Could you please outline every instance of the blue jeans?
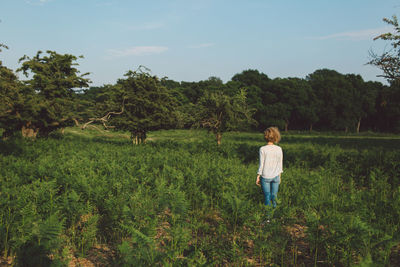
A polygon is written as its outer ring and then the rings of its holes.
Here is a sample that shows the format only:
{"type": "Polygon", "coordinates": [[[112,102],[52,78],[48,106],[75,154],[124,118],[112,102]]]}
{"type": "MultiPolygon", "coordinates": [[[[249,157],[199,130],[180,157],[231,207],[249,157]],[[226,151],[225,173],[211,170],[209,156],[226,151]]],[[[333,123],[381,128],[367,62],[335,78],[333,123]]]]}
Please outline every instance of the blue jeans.
{"type": "Polygon", "coordinates": [[[275,208],[277,204],[276,202],[278,190],[279,190],[280,177],[279,175],[273,178],[266,178],[260,177],[261,185],[264,195],[264,203],[266,206],[270,206],[272,201],[272,206],[275,208]]]}

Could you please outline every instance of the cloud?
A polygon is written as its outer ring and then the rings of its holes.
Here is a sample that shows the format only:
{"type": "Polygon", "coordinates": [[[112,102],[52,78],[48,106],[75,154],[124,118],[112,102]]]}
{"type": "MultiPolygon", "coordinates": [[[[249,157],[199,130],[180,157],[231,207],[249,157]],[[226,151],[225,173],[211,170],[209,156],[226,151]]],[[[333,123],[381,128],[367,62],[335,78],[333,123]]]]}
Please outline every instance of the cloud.
{"type": "Polygon", "coordinates": [[[108,54],[112,57],[115,58],[131,56],[144,56],[148,55],[159,54],[168,50],[168,48],[163,46],[135,46],[137,47],[133,47],[121,50],[115,49],[111,49],[107,50],[108,54]]]}
{"type": "Polygon", "coordinates": [[[216,45],[213,43],[204,43],[200,44],[189,46],[189,48],[197,49],[199,48],[203,48],[210,47],[216,45]]]}
{"type": "Polygon", "coordinates": [[[375,37],[379,35],[384,33],[391,32],[393,28],[387,27],[380,27],[382,28],[368,29],[362,30],[337,33],[324,36],[315,37],[311,37],[308,39],[325,40],[329,39],[350,40],[371,40],[375,37]]]}

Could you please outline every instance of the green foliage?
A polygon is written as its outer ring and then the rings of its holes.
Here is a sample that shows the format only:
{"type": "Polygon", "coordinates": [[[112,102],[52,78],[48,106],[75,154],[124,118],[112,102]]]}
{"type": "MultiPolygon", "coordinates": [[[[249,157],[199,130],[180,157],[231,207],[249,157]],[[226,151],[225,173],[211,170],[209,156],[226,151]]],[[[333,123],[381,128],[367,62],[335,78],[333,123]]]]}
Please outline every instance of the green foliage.
{"type": "Polygon", "coordinates": [[[164,87],[156,76],[151,76],[150,74],[139,69],[138,71],[128,71],[125,75],[127,79],[120,79],[117,84],[118,89],[116,93],[124,100],[124,112],[119,116],[113,117],[111,121],[118,129],[130,132],[132,140],[136,143],[145,142],[147,132],[167,128],[172,126],[175,118],[174,113],[175,103],[168,90],[164,87]]]}
{"type": "Polygon", "coordinates": [[[264,89],[267,87],[270,80],[268,76],[267,75],[256,70],[248,69],[250,70],[245,70],[238,74],[236,74],[232,77],[232,81],[234,81],[238,82],[243,86],[251,86],[253,85],[258,87],[259,88],[264,89]]]}
{"type": "MultiPolygon", "coordinates": [[[[40,51],[32,58],[25,56],[20,59],[22,65],[17,71],[21,72],[29,79],[21,83],[13,71],[0,64],[0,95],[4,101],[0,105],[0,125],[4,139],[18,131],[25,137],[47,136],[54,130],[75,124],[95,126],[95,122],[101,122],[106,129],[113,128],[131,132],[133,142],[138,143],[145,142],[147,132],[166,128],[189,128],[196,124],[202,124],[214,129],[220,120],[217,115],[209,116],[216,110],[207,104],[205,98],[217,100],[219,107],[229,107],[224,103],[233,102],[225,98],[236,99],[241,109],[226,114],[237,114],[235,120],[239,123],[233,123],[228,127],[237,130],[248,130],[249,126],[254,129],[263,130],[271,125],[275,125],[285,129],[306,129],[339,130],[359,132],[363,130],[398,132],[400,128],[399,104],[400,88],[396,78],[398,39],[396,34],[386,33],[377,38],[392,41],[393,50],[380,56],[374,56],[370,63],[378,66],[391,73],[386,75],[390,83],[389,87],[377,82],[364,82],[360,75],[339,73],[333,70],[321,69],[309,74],[306,79],[292,78],[278,78],[271,80],[267,75],[256,70],[246,70],[233,76],[231,80],[224,83],[220,78],[212,76],[205,80],[197,82],[178,82],[165,78],[161,79],[149,74],[142,65],[137,71],[128,71],[125,78],[114,84],[92,87],[88,90],[78,90],[88,86],[89,80],[84,77],[89,73],[80,75],[75,63],[78,58],[72,55],[61,55],[53,51],[48,51],[46,56],[40,51]],[[243,93],[242,89],[246,89],[246,100],[238,100],[243,93]],[[392,69],[387,69],[385,64],[393,64],[392,69]],[[247,126],[239,121],[250,121],[247,126]]],[[[398,29],[397,17],[384,20],[398,29]]],[[[224,130],[216,136],[219,141],[224,130]]],[[[230,121],[232,116],[228,116],[223,120],[230,121]]]]}
{"type": "Polygon", "coordinates": [[[274,97],[265,97],[264,101],[265,107],[263,108],[264,112],[263,123],[265,125],[276,125],[283,128],[287,131],[290,124],[294,123],[298,127],[303,125],[310,126],[318,120],[317,109],[318,102],[310,85],[306,80],[295,78],[291,78],[283,79],[277,78],[269,82],[268,91],[274,97]]]}
{"type": "Polygon", "coordinates": [[[117,89],[115,85],[108,84],[98,87],[91,87],[76,95],[77,100],[80,100],[75,103],[75,110],[76,114],[75,118],[79,120],[84,123],[88,122],[92,118],[100,118],[104,116],[109,112],[113,111],[117,112],[121,110],[123,102],[120,95],[116,94],[117,89]]]}
{"type": "Polygon", "coordinates": [[[4,137],[11,135],[16,131],[20,129],[22,124],[26,123],[22,118],[28,119],[31,115],[29,113],[33,108],[37,101],[34,100],[34,96],[33,92],[28,90],[24,90],[21,83],[19,82],[17,76],[13,72],[13,71],[4,66],[2,66],[0,61],[0,98],[3,100],[0,104],[0,127],[4,129],[3,136],[4,137]]]}
{"type": "Polygon", "coordinates": [[[319,265],[352,266],[358,264],[382,265],[395,264],[400,240],[399,138],[394,136],[352,136],[284,134],[281,142],[284,152],[284,171],[278,197],[278,207],[270,212],[270,223],[264,225],[266,210],[263,206],[262,193],[255,183],[259,146],[264,144],[262,134],[235,132],[226,133],[224,144],[216,148],[207,131],[191,130],[174,130],[151,132],[147,146],[131,146],[127,133],[116,133],[112,137],[102,136],[96,131],[68,128],[63,139],[40,139],[33,143],[23,139],[12,139],[0,142],[0,246],[3,256],[16,255],[16,263],[22,266],[37,265],[66,265],[70,256],[92,259],[99,246],[106,247],[113,253],[106,264],[119,266],[180,265],[267,265],[306,266],[319,265]]]}
{"type": "Polygon", "coordinates": [[[37,51],[37,55],[31,58],[26,55],[19,60],[22,64],[18,71],[23,73],[27,77],[31,79],[24,81],[25,89],[29,94],[24,96],[25,98],[34,97],[34,104],[30,105],[31,109],[24,109],[25,113],[30,113],[31,116],[19,118],[20,124],[24,124],[25,128],[30,129],[42,135],[46,136],[56,129],[65,127],[70,124],[75,116],[74,109],[74,89],[88,86],[89,80],[83,77],[89,74],[87,73],[80,75],[75,63],[77,57],[67,54],[62,55],[52,51],[47,51],[47,55],[43,56],[41,51],[37,51]]]}
{"type": "Polygon", "coordinates": [[[400,122],[399,118],[400,114],[400,107],[399,109],[400,97],[400,52],[399,48],[400,42],[400,28],[397,17],[394,14],[391,19],[387,18],[382,19],[384,22],[392,26],[394,31],[392,32],[382,34],[374,38],[374,40],[380,39],[386,41],[390,41],[391,48],[379,55],[372,51],[370,51],[370,56],[371,60],[367,64],[373,65],[382,70],[383,74],[379,76],[386,78],[390,84],[390,87],[385,87],[380,93],[377,98],[378,102],[378,118],[377,123],[383,130],[391,129],[391,131],[400,132],[400,122]]]}
{"type": "Polygon", "coordinates": [[[343,129],[347,131],[350,128],[355,126],[357,118],[353,116],[353,104],[354,98],[352,93],[355,89],[350,81],[343,75],[335,71],[326,69],[317,70],[306,77],[312,87],[319,102],[319,106],[317,109],[319,113],[320,120],[319,121],[319,127],[325,127],[329,129],[334,129],[338,130],[343,129]]]}
{"type": "MultiPolygon", "coordinates": [[[[8,49],[8,46],[4,45],[6,44],[0,43],[0,52],[2,52],[2,51],[1,47],[2,48],[8,49]]],[[[0,62],[1,64],[1,60],[0,62]]]]}
{"type": "Polygon", "coordinates": [[[206,91],[197,104],[198,108],[198,124],[203,127],[207,128],[215,134],[218,145],[221,143],[222,134],[227,131],[241,129],[256,122],[252,119],[252,110],[247,107],[246,100],[246,92],[243,88],[239,93],[231,97],[220,91],[218,92],[212,92],[206,91]]]}
{"type": "Polygon", "coordinates": [[[400,43],[399,39],[400,33],[400,28],[397,17],[394,14],[391,19],[385,18],[382,20],[386,23],[394,27],[394,33],[392,32],[382,34],[374,38],[374,40],[381,39],[387,41],[391,41],[390,45],[392,48],[380,55],[375,54],[374,52],[370,52],[371,59],[368,64],[374,65],[381,69],[384,73],[382,76],[387,79],[392,83],[398,81],[400,77],[400,72],[399,65],[400,67],[399,48],[400,43]]]}

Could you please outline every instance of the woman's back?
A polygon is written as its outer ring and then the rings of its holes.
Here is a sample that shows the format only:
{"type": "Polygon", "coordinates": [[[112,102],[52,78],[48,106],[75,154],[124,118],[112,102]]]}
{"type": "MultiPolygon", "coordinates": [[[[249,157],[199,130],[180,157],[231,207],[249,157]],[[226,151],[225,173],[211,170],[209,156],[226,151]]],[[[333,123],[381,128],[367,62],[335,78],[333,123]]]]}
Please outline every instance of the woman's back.
{"type": "Polygon", "coordinates": [[[283,154],[281,147],[280,147],[276,145],[266,145],[261,147],[259,151],[260,155],[260,163],[258,173],[259,174],[264,178],[273,178],[280,174],[282,172],[282,168],[283,154]]]}

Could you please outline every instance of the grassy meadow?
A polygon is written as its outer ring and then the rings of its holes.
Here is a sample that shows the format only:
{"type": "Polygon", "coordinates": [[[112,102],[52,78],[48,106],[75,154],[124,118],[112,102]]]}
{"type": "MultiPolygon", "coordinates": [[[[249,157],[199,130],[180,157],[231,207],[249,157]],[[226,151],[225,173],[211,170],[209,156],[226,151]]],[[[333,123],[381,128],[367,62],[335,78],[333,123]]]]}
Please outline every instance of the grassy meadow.
{"type": "Polygon", "coordinates": [[[371,134],[357,135],[291,133],[283,134],[281,143],[284,153],[284,171],[278,195],[278,207],[272,211],[271,223],[264,224],[266,211],[261,190],[255,185],[259,147],[265,144],[262,134],[234,132],[224,134],[221,147],[217,147],[213,136],[203,130],[170,130],[149,133],[147,145],[132,145],[128,134],[69,128],[63,134],[33,141],[16,138],[0,142],[0,237],[1,265],[38,266],[85,266],[90,263],[100,266],[334,266],[398,266],[400,262],[400,136],[371,134]]]}

